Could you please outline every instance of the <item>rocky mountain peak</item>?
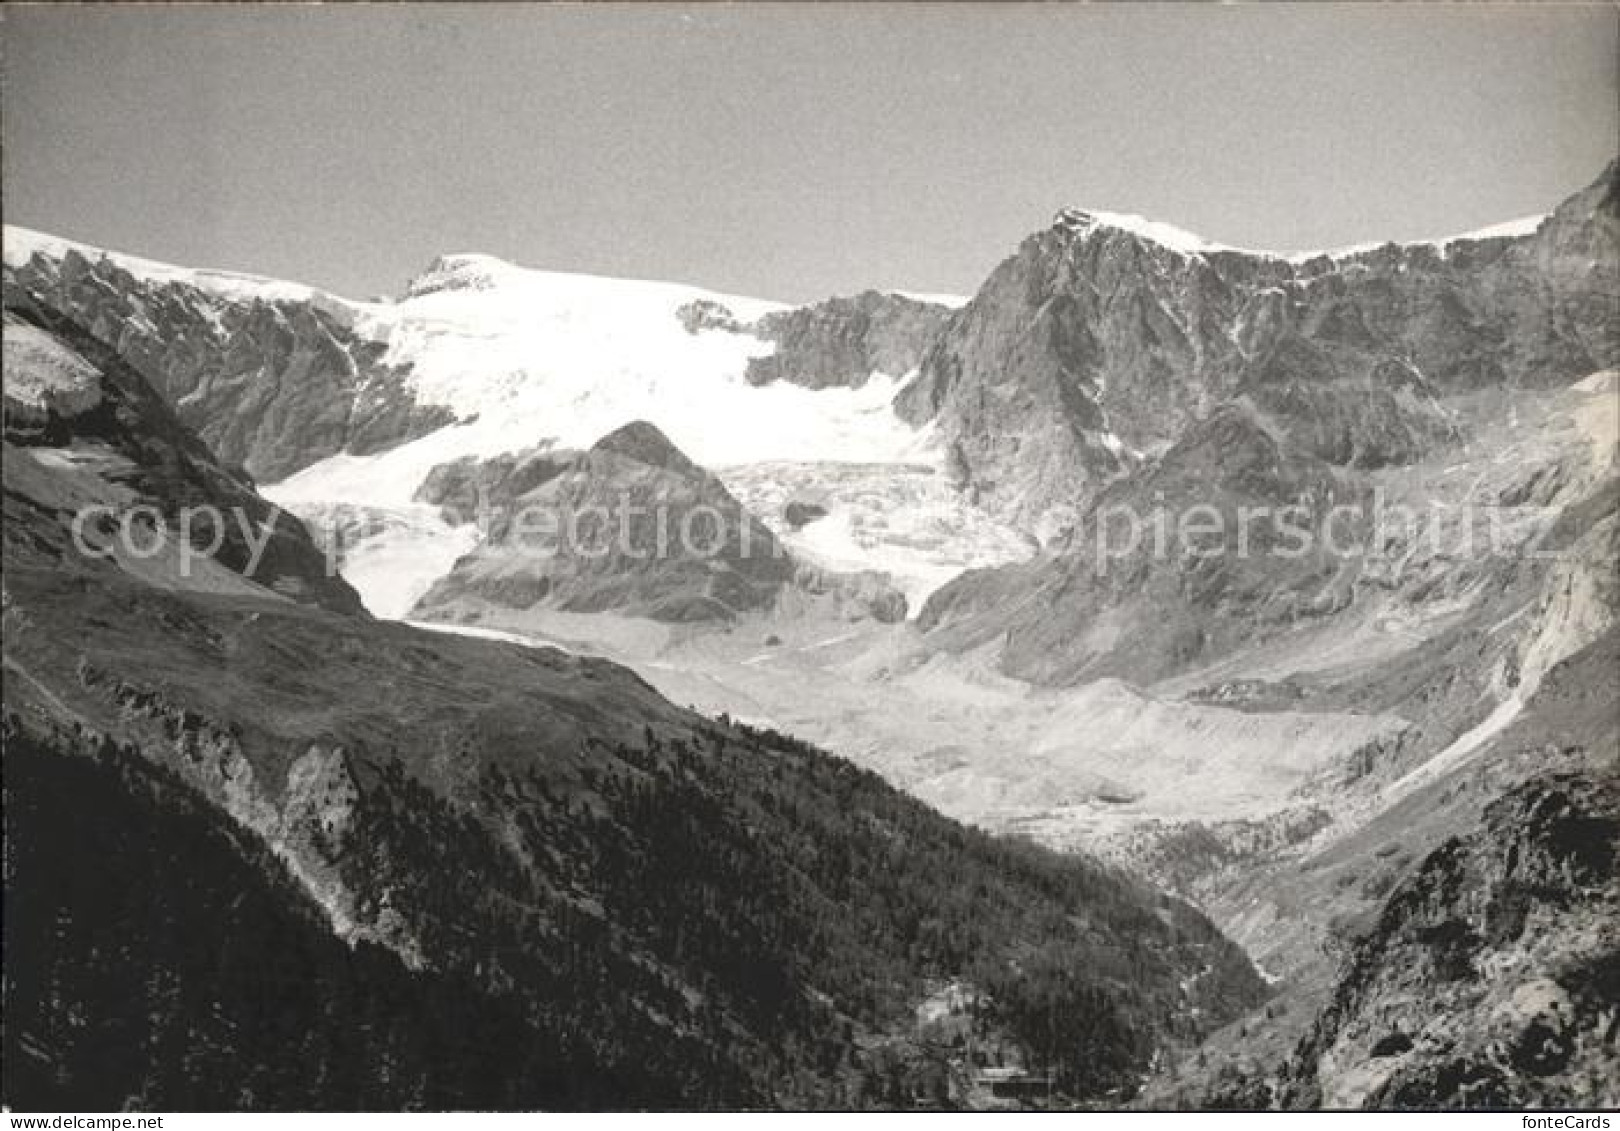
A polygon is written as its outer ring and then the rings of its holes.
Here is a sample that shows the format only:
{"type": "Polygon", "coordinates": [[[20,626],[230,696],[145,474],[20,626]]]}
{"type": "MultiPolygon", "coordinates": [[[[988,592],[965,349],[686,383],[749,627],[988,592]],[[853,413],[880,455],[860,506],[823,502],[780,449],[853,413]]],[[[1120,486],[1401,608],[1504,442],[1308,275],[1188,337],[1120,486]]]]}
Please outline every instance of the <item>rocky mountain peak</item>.
{"type": "Polygon", "coordinates": [[[1436,396],[1519,384],[1560,385],[1611,364],[1620,352],[1612,311],[1620,298],[1620,211],[1614,167],[1547,217],[1518,221],[1441,241],[1292,256],[1225,247],[1163,222],[1121,213],[1066,207],[995,270],[969,305],[944,324],[894,406],[913,425],[932,423],[959,461],[963,486],[999,516],[1029,528],[1057,502],[1082,509],[1121,470],[1120,453],[1156,457],[1223,402],[1249,395],[1279,427],[1331,462],[1365,467],[1405,464],[1459,438],[1434,407],[1436,396]]]}
{"type": "Polygon", "coordinates": [[[649,466],[673,472],[684,477],[699,477],[707,474],[694,463],[656,426],[646,420],[638,420],[625,425],[604,436],[591,448],[591,452],[615,454],[649,466]]]}
{"type": "Polygon", "coordinates": [[[1203,253],[1235,250],[1206,240],[1202,237],[1170,224],[1138,215],[1069,207],[1065,207],[1057,213],[1051,226],[1056,231],[1073,236],[1131,236],[1186,256],[1203,253]]]}
{"type": "Polygon", "coordinates": [[[451,522],[468,518],[468,500],[479,493],[498,503],[521,502],[560,519],[555,529],[533,532],[516,523],[496,522],[487,539],[434,585],[414,614],[422,619],[498,623],[503,616],[539,607],[575,612],[612,612],[659,621],[689,623],[732,620],[747,613],[829,610],[852,619],[903,620],[908,612],[905,597],[884,575],[827,571],[794,558],[763,523],[746,509],[720,480],[693,462],[650,422],[636,421],[610,432],[584,453],[531,452],[475,464],[464,461],[435,468],[417,499],[443,507],[451,522]]]}
{"type": "Polygon", "coordinates": [[[411,280],[406,289],[405,298],[415,298],[446,291],[474,292],[491,290],[501,285],[504,276],[516,269],[510,264],[493,256],[470,253],[457,253],[438,256],[424,272],[411,280]]]}
{"type": "Polygon", "coordinates": [[[444,406],[419,402],[408,378],[409,364],[387,361],[388,346],[359,307],[302,285],[209,270],[188,269],[108,252],[10,226],[6,227],[4,281],[7,306],[27,306],[87,336],[119,356],[160,394],[184,424],[227,463],[243,467],[261,481],[274,481],[340,451],[362,455],[390,448],[451,422],[456,415],[444,406]]]}

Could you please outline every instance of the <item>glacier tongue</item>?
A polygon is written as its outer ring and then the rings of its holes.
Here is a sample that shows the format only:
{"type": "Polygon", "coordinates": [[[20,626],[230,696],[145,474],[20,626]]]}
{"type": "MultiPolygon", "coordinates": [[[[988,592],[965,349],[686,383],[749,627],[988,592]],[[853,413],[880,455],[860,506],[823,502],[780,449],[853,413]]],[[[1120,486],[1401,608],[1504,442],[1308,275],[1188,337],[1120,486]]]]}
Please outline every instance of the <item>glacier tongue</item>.
{"type": "Polygon", "coordinates": [[[478,531],[473,524],[454,526],[443,520],[437,507],[416,503],[377,506],[350,500],[317,500],[292,498],[272,487],[260,491],[272,502],[304,520],[321,545],[328,547],[329,559],[360,596],[368,612],[381,619],[403,619],[438,579],[448,573],[458,559],[476,546],[478,531]]]}
{"type": "Polygon", "coordinates": [[[1029,557],[1036,549],[1033,540],[975,507],[935,469],[925,465],[767,462],[718,469],[728,488],[796,555],[837,572],[869,570],[887,573],[906,595],[912,617],[920,612],[929,595],[967,569],[999,565],[1029,557]],[[815,502],[827,515],[796,527],[785,520],[788,503],[815,502]]]}

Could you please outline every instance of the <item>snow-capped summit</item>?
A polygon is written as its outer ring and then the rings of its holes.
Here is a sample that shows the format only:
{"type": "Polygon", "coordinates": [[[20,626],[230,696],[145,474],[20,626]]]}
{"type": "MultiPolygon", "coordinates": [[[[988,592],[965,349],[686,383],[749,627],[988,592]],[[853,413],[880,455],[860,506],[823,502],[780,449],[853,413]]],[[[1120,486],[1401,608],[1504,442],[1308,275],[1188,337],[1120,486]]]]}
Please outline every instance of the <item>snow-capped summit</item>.
{"type": "Polygon", "coordinates": [[[1496,239],[1519,238],[1532,235],[1547,218],[1547,214],[1536,214],[1445,237],[1400,242],[1374,241],[1325,250],[1303,250],[1283,251],[1248,248],[1218,243],[1171,224],[1134,214],[1067,207],[1056,213],[1051,227],[1082,235],[1109,230],[1128,233],[1184,256],[1227,253],[1281,260],[1298,266],[1323,258],[1334,260],[1348,259],[1386,247],[1408,248],[1425,247],[1446,251],[1454,245],[1496,239]]]}
{"type": "Polygon", "coordinates": [[[405,291],[404,298],[409,299],[445,290],[466,291],[485,291],[495,289],[511,279],[517,269],[512,264],[492,256],[472,253],[442,255],[435,259],[425,271],[411,280],[405,291]]]}
{"type": "Polygon", "coordinates": [[[1224,251],[1238,250],[1214,243],[1176,226],[1137,215],[1088,209],[1064,208],[1055,217],[1053,226],[1077,233],[1087,233],[1101,229],[1112,229],[1130,233],[1154,243],[1185,255],[1224,251]]]}

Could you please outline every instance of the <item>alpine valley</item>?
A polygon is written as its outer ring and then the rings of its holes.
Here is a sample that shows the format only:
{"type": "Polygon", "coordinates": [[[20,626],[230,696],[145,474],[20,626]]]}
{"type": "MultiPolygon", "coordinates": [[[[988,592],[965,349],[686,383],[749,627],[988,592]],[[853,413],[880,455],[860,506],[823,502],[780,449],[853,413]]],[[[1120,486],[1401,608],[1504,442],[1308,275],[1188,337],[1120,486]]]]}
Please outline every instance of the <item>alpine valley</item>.
{"type": "Polygon", "coordinates": [[[1196,1107],[1620,1106],[1620,167],[1542,216],[1435,241],[1294,254],[1230,249],[1142,217],[1066,208],[961,298],[870,291],[797,307],[674,284],[548,273],[473,254],[443,255],[391,299],[356,302],[290,282],[157,263],[16,227],[4,228],[5,1094],[8,1106],[65,1109],[1196,1107]],[[524,513],[628,516],[598,548],[519,520],[524,513]],[[205,533],[186,524],[199,505],[237,518],[205,533]],[[1165,537],[1197,512],[1200,540],[1165,537]]]}

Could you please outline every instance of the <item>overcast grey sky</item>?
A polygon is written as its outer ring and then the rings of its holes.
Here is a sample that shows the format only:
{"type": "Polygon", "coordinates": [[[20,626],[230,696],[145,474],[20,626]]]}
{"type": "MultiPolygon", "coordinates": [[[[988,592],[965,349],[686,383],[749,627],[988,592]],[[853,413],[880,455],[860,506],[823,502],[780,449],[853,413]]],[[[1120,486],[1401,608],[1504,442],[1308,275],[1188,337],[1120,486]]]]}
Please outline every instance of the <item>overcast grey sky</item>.
{"type": "Polygon", "coordinates": [[[1617,8],[1583,7],[836,6],[36,8],[4,8],[3,188],[6,220],[152,257],[300,279],[358,297],[395,291],[439,251],[484,251],[531,266],[683,281],[792,301],[876,286],[970,292],[1018,240],[1066,204],[1144,213],[1238,246],[1301,248],[1444,234],[1547,209],[1596,176],[1617,148],[1617,8]]]}

